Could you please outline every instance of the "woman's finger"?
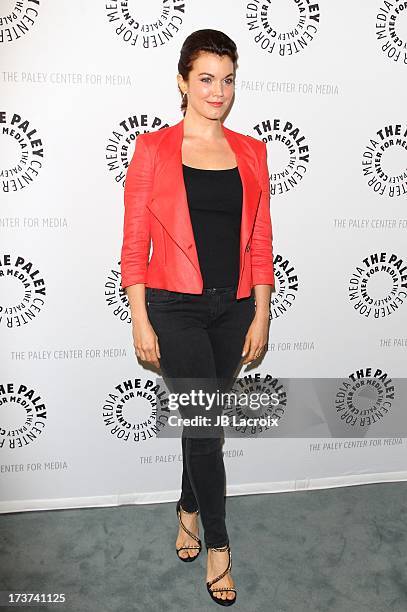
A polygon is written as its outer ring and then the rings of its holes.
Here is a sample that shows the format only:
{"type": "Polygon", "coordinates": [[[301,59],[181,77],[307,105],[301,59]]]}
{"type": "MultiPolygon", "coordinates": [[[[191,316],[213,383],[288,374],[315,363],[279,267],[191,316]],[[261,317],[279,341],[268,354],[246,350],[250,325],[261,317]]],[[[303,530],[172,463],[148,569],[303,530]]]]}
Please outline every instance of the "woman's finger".
{"type": "Polygon", "coordinates": [[[244,363],[248,362],[253,361],[259,357],[261,352],[261,345],[257,344],[256,345],[252,344],[248,355],[244,363]]]}
{"type": "Polygon", "coordinates": [[[242,352],[242,357],[246,356],[250,349],[250,336],[246,336],[242,352]]]}
{"type": "Polygon", "coordinates": [[[145,351],[147,359],[148,362],[153,363],[159,369],[160,365],[156,351],[156,348],[154,344],[154,347],[145,351]]]}

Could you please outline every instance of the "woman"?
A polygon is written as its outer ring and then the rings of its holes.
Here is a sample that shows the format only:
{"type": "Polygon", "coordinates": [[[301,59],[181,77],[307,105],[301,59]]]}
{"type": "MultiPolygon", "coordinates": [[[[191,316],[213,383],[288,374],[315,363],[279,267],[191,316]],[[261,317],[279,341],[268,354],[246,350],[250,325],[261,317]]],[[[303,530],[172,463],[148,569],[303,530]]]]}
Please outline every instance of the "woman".
{"type": "MultiPolygon", "coordinates": [[[[164,378],[180,389],[186,380],[200,380],[205,388],[230,389],[237,368],[260,357],[268,342],[270,297],[274,279],[266,144],[227,128],[220,122],[232,104],[237,63],[236,44],[221,31],[203,29],[188,36],[183,45],[178,66],[178,86],[182,95],[183,120],[173,126],[137,136],[135,151],[126,175],[124,229],[121,259],[122,287],[126,288],[132,315],[135,352],[139,358],[161,369],[164,378]],[[154,253],[148,262],[151,239],[154,253]]],[[[222,451],[222,433],[214,428],[204,437],[185,436],[185,427],[182,434],[183,467],[181,497],[176,506],[179,523],[176,551],[181,561],[194,561],[202,550],[197,522],[200,513],[208,552],[207,588],[212,599],[222,605],[232,605],[237,597],[231,573],[231,554],[225,522],[225,475],[222,451]]]]}

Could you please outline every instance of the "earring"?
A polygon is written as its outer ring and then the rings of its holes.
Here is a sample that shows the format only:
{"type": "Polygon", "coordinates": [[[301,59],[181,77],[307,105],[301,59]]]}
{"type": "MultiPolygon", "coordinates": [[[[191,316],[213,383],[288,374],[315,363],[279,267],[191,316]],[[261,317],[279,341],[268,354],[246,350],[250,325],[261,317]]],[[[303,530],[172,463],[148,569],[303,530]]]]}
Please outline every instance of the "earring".
{"type": "Polygon", "coordinates": [[[184,92],[182,99],[182,102],[184,102],[186,95],[187,97],[187,92],[188,91],[184,92]]]}

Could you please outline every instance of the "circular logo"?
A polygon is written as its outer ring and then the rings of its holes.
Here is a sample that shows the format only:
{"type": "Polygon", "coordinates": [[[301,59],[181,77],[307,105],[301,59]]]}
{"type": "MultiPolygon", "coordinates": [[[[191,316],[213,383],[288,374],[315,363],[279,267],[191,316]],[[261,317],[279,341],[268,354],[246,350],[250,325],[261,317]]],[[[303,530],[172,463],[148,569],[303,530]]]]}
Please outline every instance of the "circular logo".
{"type": "Polygon", "coordinates": [[[406,31],[407,13],[407,4],[405,0],[396,0],[392,2],[385,0],[377,11],[375,20],[376,26],[376,36],[384,55],[391,61],[396,63],[407,64],[407,38],[405,35],[406,31]]]}
{"type": "Polygon", "coordinates": [[[124,189],[124,184],[128,167],[134,152],[136,139],[139,134],[157,130],[165,127],[169,127],[169,123],[164,123],[162,119],[156,116],[150,117],[146,114],[141,114],[137,115],[133,115],[119,122],[117,126],[113,129],[106,145],[106,158],[108,171],[112,174],[116,183],[120,183],[124,189]]]}
{"type": "Polygon", "coordinates": [[[46,289],[45,282],[40,272],[30,260],[22,256],[12,256],[9,254],[4,254],[0,256],[0,285],[1,289],[0,318],[0,324],[7,328],[12,329],[23,326],[31,322],[38,314],[42,309],[45,303],[46,289]]]}
{"type": "Polygon", "coordinates": [[[33,124],[19,113],[0,110],[1,137],[0,144],[0,171],[2,178],[2,193],[8,193],[22,190],[30,186],[37,177],[42,168],[44,160],[44,152],[42,140],[33,124]]]}
{"type": "Polygon", "coordinates": [[[244,436],[255,436],[266,431],[279,430],[272,422],[278,422],[284,417],[287,407],[287,391],[283,383],[269,374],[263,375],[259,373],[253,376],[236,379],[233,385],[228,392],[230,399],[226,398],[222,413],[228,417],[228,428],[244,436]]]}
{"type": "Polygon", "coordinates": [[[292,0],[288,2],[261,2],[257,1],[244,2],[246,25],[256,45],[267,54],[283,57],[292,56],[304,51],[312,42],[318,33],[320,19],[319,4],[305,0],[292,0]]]}
{"type": "Polygon", "coordinates": [[[131,314],[130,307],[127,295],[125,291],[121,286],[121,282],[120,261],[116,266],[110,270],[110,272],[105,283],[105,296],[107,305],[113,311],[113,315],[125,323],[131,323],[131,314]]]}
{"type": "Polygon", "coordinates": [[[39,438],[43,432],[46,425],[47,413],[46,407],[43,400],[38,392],[34,389],[26,385],[11,382],[7,383],[0,383],[0,449],[11,449],[24,448],[39,438]]]}
{"type": "Polygon", "coordinates": [[[350,279],[348,291],[350,301],[355,311],[365,317],[379,319],[390,315],[398,310],[405,302],[407,295],[407,265],[403,259],[393,253],[382,252],[369,255],[357,266],[350,279]]]}
{"type": "Polygon", "coordinates": [[[348,379],[345,379],[340,382],[334,399],[335,409],[337,415],[343,423],[352,427],[359,427],[363,428],[373,425],[384,418],[388,414],[391,409],[395,394],[395,388],[392,379],[381,369],[373,369],[369,367],[350,374],[348,379]]]}
{"type": "Polygon", "coordinates": [[[266,119],[256,124],[253,128],[255,137],[259,137],[266,143],[272,143],[273,151],[273,165],[274,171],[270,177],[270,195],[273,196],[286,193],[297,187],[303,179],[308,169],[310,161],[309,146],[299,127],[289,120],[274,119],[266,119]]]}
{"type": "Polygon", "coordinates": [[[407,155],[406,151],[407,125],[395,124],[390,124],[377,131],[375,136],[371,138],[363,153],[362,168],[368,187],[381,196],[391,197],[406,196],[407,192],[407,155]]]}
{"type": "Polygon", "coordinates": [[[296,298],[298,291],[298,276],[292,263],[286,257],[285,259],[279,254],[274,254],[275,291],[271,295],[270,312],[269,319],[273,320],[285,315],[288,310],[292,307],[296,298]]]}
{"type": "Polygon", "coordinates": [[[135,378],[121,381],[105,398],[102,410],[102,416],[106,427],[113,438],[129,443],[140,443],[157,437],[157,433],[165,426],[168,419],[161,415],[157,420],[157,402],[165,392],[150,378],[135,378]]]}
{"type": "Polygon", "coordinates": [[[2,15],[0,19],[0,43],[4,44],[18,40],[30,33],[39,15],[40,0],[19,0],[9,3],[11,11],[6,10],[2,5],[2,15]]]}
{"type": "Polygon", "coordinates": [[[106,16],[116,35],[120,40],[131,46],[146,49],[161,48],[177,36],[182,27],[185,15],[186,0],[151,0],[147,3],[141,3],[134,0],[110,0],[105,6],[106,16]]]}

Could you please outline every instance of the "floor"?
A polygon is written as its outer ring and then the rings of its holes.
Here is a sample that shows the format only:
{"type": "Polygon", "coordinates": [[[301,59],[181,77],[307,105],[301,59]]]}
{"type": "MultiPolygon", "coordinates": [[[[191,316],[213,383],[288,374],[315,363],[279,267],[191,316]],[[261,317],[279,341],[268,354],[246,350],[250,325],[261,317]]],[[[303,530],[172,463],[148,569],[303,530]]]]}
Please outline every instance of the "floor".
{"type": "MultiPolygon", "coordinates": [[[[232,574],[238,590],[238,599],[232,610],[287,612],[407,612],[407,483],[401,482],[346,487],[313,491],[232,497],[227,498],[227,521],[233,559],[232,574]]],[[[175,551],[175,539],[178,526],[174,503],[167,504],[0,514],[0,591],[66,593],[66,602],[44,606],[23,606],[18,610],[56,610],[64,612],[147,612],[213,611],[222,609],[210,600],[205,584],[206,551],[204,547],[198,560],[188,564],[178,561],[175,551]]]]}

